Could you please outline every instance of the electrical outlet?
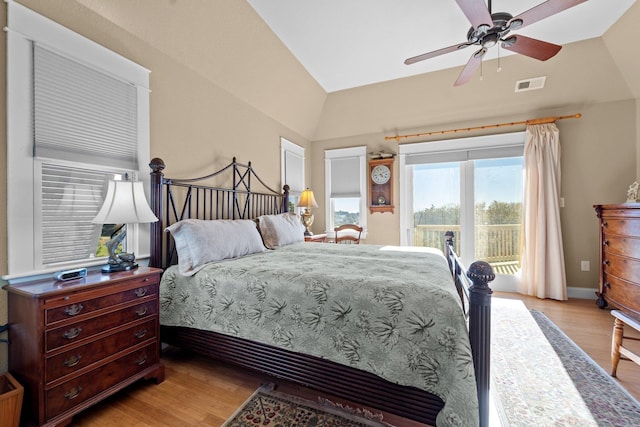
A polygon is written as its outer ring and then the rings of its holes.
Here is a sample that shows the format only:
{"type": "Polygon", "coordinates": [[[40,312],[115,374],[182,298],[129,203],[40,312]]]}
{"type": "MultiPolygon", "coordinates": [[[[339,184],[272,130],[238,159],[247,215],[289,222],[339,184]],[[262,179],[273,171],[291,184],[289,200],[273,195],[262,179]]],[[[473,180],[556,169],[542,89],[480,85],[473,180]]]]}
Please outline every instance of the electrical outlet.
{"type": "Polygon", "coordinates": [[[564,197],[560,197],[559,202],[560,208],[564,208],[565,206],[565,202],[564,197]]]}
{"type": "Polygon", "coordinates": [[[581,271],[590,271],[590,261],[586,260],[582,260],[581,263],[581,271]]]}

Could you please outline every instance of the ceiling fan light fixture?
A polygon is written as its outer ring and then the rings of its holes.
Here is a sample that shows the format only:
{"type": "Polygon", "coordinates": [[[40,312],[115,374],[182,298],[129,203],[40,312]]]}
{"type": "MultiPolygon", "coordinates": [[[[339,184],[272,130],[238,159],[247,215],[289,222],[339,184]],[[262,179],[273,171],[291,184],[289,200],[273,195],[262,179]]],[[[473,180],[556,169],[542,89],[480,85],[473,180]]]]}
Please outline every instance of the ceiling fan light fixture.
{"type": "Polygon", "coordinates": [[[502,47],[506,48],[510,47],[514,45],[517,39],[515,36],[511,36],[507,38],[502,40],[503,44],[502,47]]]}
{"type": "Polygon", "coordinates": [[[506,27],[507,28],[510,30],[515,30],[519,28],[523,25],[524,21],[521,19],[515,18],[517,19],[513,19],[510,21],[509,22],[506,27]]]}

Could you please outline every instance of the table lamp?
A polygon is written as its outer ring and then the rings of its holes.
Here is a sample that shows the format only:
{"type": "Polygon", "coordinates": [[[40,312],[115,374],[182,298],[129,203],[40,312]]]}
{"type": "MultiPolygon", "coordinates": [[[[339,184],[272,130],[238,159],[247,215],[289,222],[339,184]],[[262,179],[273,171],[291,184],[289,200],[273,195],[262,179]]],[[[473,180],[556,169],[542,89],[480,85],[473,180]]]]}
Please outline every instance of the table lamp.
{"type": "Polygon", "coordinates": [[[102,267],[102,273],[107,273],[130,270],[138,267],[133,253],[115,253],[116,249],[126,236],[126,224],[148,223],[158,221],[148,204],[144,194],[143,183],[126,180],[120,181],[109,181],[105,200],[101,208],[92,222],[96,224],[122,224],[111,234],[111,238],[106,245],[108,252],[108,264],[102,267]]]}
{"type": "Polygon", "coordinates": [[[306,229],[304,233],[305,236],[310,236],[314,234],[309,230],[314,221],[314,217],[310,210],[312,208],[318,207],[316,200],[315,200],[313,192],[307,187],[301,194],[299,202],[297,206],[305,208],[305,210],[302,215],[302,222],[306,229]]]}

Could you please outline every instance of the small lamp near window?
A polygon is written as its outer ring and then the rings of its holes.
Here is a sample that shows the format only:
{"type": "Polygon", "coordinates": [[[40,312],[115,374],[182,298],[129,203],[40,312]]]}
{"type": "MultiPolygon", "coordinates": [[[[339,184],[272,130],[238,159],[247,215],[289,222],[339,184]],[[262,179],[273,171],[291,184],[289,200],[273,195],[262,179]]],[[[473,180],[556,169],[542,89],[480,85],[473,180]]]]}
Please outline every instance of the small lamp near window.
{"type": "Polygon", "coordinates": [[[96,224],[121,224],[121,226],[112,233],[111,238],[106,244],[109,256],[107,265],[103,266],[102,272],[107,273],[130,270],[138,267],[133,253],[115,253],[116,249],[126,236],[126,224],[148,223],[158,221],[148,204],[144,194],[143,183],[126,180],[119,181],[109,181],[105,200],[101,208],[92,222],[96,224]]]}
{"type": "Polygon", "coordinates": [[[302,193],[299,200],[298,207],[306,208],[302,215],[302,222],[306,229],[304,233],[305,236],[310,236],[314,234],[309,230],[314,221],[314,217],[310,210],[312,208],[318,207],[318,206],[313,193],[308,187],[302,193]]]}

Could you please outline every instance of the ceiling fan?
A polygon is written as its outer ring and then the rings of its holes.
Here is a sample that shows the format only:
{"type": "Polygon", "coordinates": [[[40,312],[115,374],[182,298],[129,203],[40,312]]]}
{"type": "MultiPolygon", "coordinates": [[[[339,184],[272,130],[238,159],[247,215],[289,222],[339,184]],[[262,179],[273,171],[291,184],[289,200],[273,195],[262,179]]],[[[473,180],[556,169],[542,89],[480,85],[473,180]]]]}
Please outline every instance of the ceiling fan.
{"type": "Polygon", "coordinates": [[[519,29],[589,0],[548,0],[514,17],[510,14],[505,12],[492,13],[491,0],[485,5],[484,0],[455,0],[472,25],[467,34],[467,41],[448,47],[406,59],[404,63],[408,65],[477,44],[481,48],[473,54],[453,85],[457,87],[468,82],[480,64],[488,49],[501,42],[501,47],[505,49],[543,61],[548,60],[559,52],[562,46],[519,35],[508,34],[513,30],[519,29]]]}

